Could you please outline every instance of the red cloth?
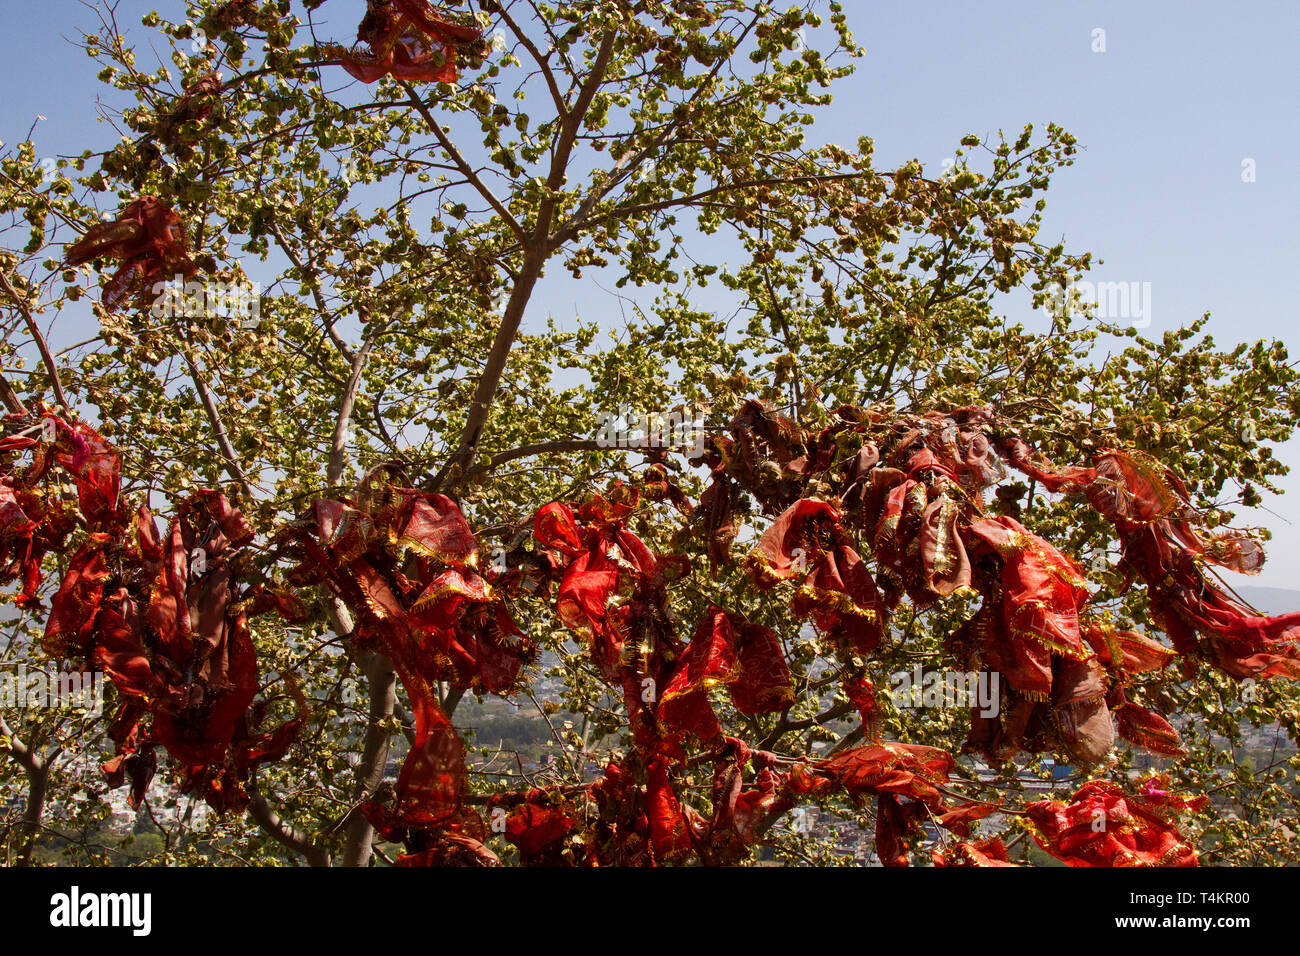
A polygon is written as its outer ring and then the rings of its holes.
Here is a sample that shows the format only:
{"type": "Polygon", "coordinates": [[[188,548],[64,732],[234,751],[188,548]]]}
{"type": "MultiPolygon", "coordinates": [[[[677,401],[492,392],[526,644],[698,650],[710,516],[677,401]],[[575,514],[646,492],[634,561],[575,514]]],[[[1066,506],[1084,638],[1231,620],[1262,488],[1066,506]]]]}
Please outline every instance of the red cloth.
{"type": "Polygon", "coordinates": [[[479,28],[444,17],[426,0],[393,0],[389,3],[371,5],[358,30],[358,41],[369,49],[346,50],[335,48],[338,61],[351,76],[370,84],[386,75],[412,82],[457,82],[456,45],[481,40],[479,28]]]}
{"type": "Polygon", "coordinates": [[[1002,558],[1001,590],[1003,619],[1012,640],[1039,644],[1056,654],[1081,660],[1091,655],[1080,634],[1078,609],[1089,597],[1084,574],[1075,562],[1012,518],[1001,516],[969,522],[969,533],[996,551],[1002,558]]]}
{"type": "Polygon", "coordinates": [[[853,547],[841,523],[841,513],[829,503],[815,499],[802,499],[789,508],[765,531],[748,561],[759,589],[767,590],[781,582],[802,579],[792,599],[792,610],[801,617],[811,617],[816,626],[845,649],[865,656],[873,653],[883,632],[885,609],[869,570],[853,547]]]}
{"type": "Polygon", "coordinates": [[[741,616],[712,606],[700,622],[693,639],[679,659],[676,671],[663,692],[657,713],[658,719],[665,727],[675,731],[687,731],[706,741],[719,737],[721,729],[709,702],[708,691],[714,687],[726,687],[738,711],[748,715],[778,711],[791,706],[795,699],[788,668],[781,645],[769,629],[750,623],[741,616]]]}
{"type": "Polygon", "coordinates": [[[996,838],[985,841],[973,842],[960,841],[945,848],[936,848],[933,852],[932,857],[934,866],[982,867],[1006,867],[1017,865],[1009,862],[1007,849],[1001,840],[996,838]]]}
{"type": "Polygon", "coordinates": [[[189,257],[185,233],[178,216],[154,196],[143,196],[126,206],[115,221],[92,226],[82,238],[65,249],[65,261],[74,267],[100,258],[121,261],[119,270],[103,291],[103,301],[106,308],[113,309],[131,294],[144,298],[152,295],[155,284],[173,280],[177,274],[188,279],[198,271],[189,257]]]}
{"type": "Polygon", "coordinates": [[[1078,790],[1070,803],[1052,800],[1030,803],[1026,808],[1026,825],[1034,839],[1051,855],[1071,866],[1193,866],[1198,862],[1195,850],[1184,842],[1177,830],[1153,809],[1153,802],[1142,796],[1126,796],[1117,785],[1104,781],[1090,781],[1078,790]]]}

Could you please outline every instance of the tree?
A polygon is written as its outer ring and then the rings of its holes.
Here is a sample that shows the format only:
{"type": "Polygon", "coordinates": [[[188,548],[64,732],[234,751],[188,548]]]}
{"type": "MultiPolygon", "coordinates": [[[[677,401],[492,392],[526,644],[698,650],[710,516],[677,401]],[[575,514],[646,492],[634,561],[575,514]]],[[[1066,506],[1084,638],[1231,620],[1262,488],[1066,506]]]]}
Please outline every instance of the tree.
{"type": "Polygon", "coordinates": [[[413,0],[371,2],[352,50],[330,3],[187,3],[185,20],[144,19],[171,55],[145,68],[108,5],[82,43],[119,99],[120,144],[62,159],[48,177],[29,142],[4,157],[6,369],[5,385],[8,487],[25,520],[3,532],[12,576],[44,560],[53,611],[32,598],[11,628],[10,659],[101,666],[112,675],[111,722],[32,712],[0,731],[15,760],[2,771],[27,788],[10,851],[28,860],[43,828],[91,859],[98,755],[143,804],[200,798],[222,815],[163,819],[163,859],[369,863],[375,846],[406,842],[410,860],[562,862],[837,858],[806,806],[875,828],[877,856],[899,862],[919,840],[950,861],[999,858],[998,844],[946,836],[997,810],[1063,857],[1068,827],[1131,817],[1163,857],[1262,862],[1289,858],[1283,828],[1296,796],[1284,783],[1297,728],[1291,620],[1244,626],[1251,612],[1207,588],[1204,562],[1255,569],[1262,536],[1227,531],[1234,503],[1253,504],[1284,470],[1267,445],[1290,438],[1300,401],[1280,342],[1220,349],[1196,322],[1155,342],[1064,308],[1059,295],[1091,262],[1038,237],[1050,176],[1075,158],[1075,139],[1057,126],[987,143],[968,135],[950,175],[873,168],[869,139],[848,147],[810,142],[812,118],[859,54],[838,3],[779,11],[754,2],[477,3],[450,13],[413,0]],[[1002,676],[997,727],[882,692],[916,666],[1002,676]],[[585,285],[629,289],[622,322],[541,320],[538,303],[562,266],[585,285]],[[472,732],[506,700],[532,709],[557,759],[536,772],[472,732]],[[1045,751],[1093,768],[1072,804],[1029,800],[1022,787],[1045,751]],[[41,335],[42,317],[72,312],[98,281],[94,338],[55,356],[41,335]],[[1125,737],[1179,758],[1134,793],[1132,749],[1110,750],[1112,710],[1125,737]],[[1055,311],[1046,333],[1006,323],[996,297],[1021,286],[1055,311]],[[1249,771],[1237,746],[1243,722],[1284,730],[1289,743],[1249,771]],[[1024,585],[1050,547],[1052,615],[1020,619],[1044,594],[1024,585]],[[1165,819],[1207,793],[1240,817],[1165,819]],[[105,636],[133,608],[152,608],[124,645],[105,636]],[[185,603],[220,608],[215,632],[186,624],[185,603]],[[121,461],[121,493],[81,448],[121,461]],[[629,442],[610,424],[631,408],[646,420],[629,442]],[[171,518],[163,528],[129,515],[142,502],[171,518]],[[396,783],[388,772],[394,744],[408,752],[396,783]],[[184,725],[215,749],[186,750],[184,725]],[[536,696],[538,678],[557,681],[553,700],[536,696]],[[169,786],[150,784],[158,750],[169,786]],[[1167,627],[1172,646],[1136,631],[1167,627]]]}

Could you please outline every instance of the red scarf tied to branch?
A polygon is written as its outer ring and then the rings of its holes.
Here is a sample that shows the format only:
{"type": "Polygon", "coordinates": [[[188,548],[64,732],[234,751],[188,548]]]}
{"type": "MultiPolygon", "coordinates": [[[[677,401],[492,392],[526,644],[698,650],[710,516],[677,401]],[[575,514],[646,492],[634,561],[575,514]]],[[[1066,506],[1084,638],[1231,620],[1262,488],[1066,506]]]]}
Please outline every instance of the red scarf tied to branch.
{"type": "Polygon", "coordinates": [[[852,545],[841,523],[841,514],[834,506],[816,499],[802,499],[780,516],[765,532],[748,560],[758,587],[766,591],[781,582],[802,579],[792,599],[791,608],[799,617],[811,617],[818,628],[848,651],[867,656],[874,652],[883,632],[885,610],[870,571],[852,545]]]}
{"type": "Polygon", "coordinates": [[[1027,805],[1025,824],[1034,839],[1051,855],[1072,866],[1196,866],[1198,856],[1166,818],[1169,809],[1198,809],[1202,800],[1173,801],[1168,794],[1128,796],[1115,784],[1104,781],[1090,781],[1078,790],[1070,803],[1050,800],[1027,805]]]}
{"type": "Polygon", "coordinates": [[[286,534],[291,546],[306,556],[291,578],[299,582],[326,581],[357,616],[357,642],[372,645],[392,661],[412,702],[416,738],[397,781],[394,805],[371,801],[362,808],[383,836],[405,842],[410,852],[399,861],[405,865],[491,865],[496,857],[482,845],[483,825],[478,815],[464,806],[465,772],[463,748],[458,735],[439,704],[433,684],[442,680],[457,688],[478,688],[499,694],[513,686],[533,649],[514,625],[497,590],[479,572],[479,544],[455,503],[444,495],[364,484],[359,503],[317,501],[307,518],[286,534]]]}
{"type": "Polygon", "coordinates": [[[65,261],[74,267],[100,258],[121,261],[121,267],[103,291],[103,304],[112,310],[131,294],[147,303],[157,284],[172,280],[175,276],[190,277],[198,271],[189,257],[185,232],[177,215],[154,196],[143,196],[124,208],[116,221],[92,226],[82,238],[65,249],[65,261]]]}
{"type": "Polygon", "coordinates": [[[721,735],[721,728],[708,699],[709,688],[726,686],[739,713],[750,715],[779,711],[794,705],[794,694],[784,653],[774,634],[767,628],[750,623],[741,616],[712,606],[701,621],[690,644],[679,659],[677,669],[664,690],[657,715],[662,725],[671,730],[689,731],[702,740],[713,740],[721,735]]]}
{"type": "Polygon", "coordinates": [[[1091,504],[1114,524],[1123,549],[1123,567],[1145,580],[1176,650],[1186,658],[1184,666],[1189,672],[1197,656],[1236,679],[1282,677],[1300,679],[1300,613],[1266,617],[1231,597],[1208,575],[1205,565],[1212,564],[1249,574],[1258,572],[1264,556],[1256,541],[1238,533],[1205,538],[1193,528],[1191,507],[1185,486],[1170,470],[1141,456],[1110,450],[1097,458],[1097,480],[1086,490],[1091,504]]]}
{"type": "Polygon", "coordinates": [[[308,517],[284,534],[291,547],[305,557],[290,578],[299,585],[324,581],[360,616],[358,638],[380,648],[405,675],[418,675],[427,683],[445,681],[458,688],[478,688],[499,694],[512,686],[534,649],[514,624],[499,592],[478,570],[478,543],[455,503],[445,496],[387,487],[363,509],[350,502],[317,501],[308,517]]]}
{"type": "Polygon", "coordinates": [[[685,577],[691,568],[687,559],[654,555],[641,539],[624,527],[639,503],[639,493],[632,487],[617,482],[606,495],[595,495],[575,510],[555,501],[536,512],[533,535],[541,546],[559,553],[564,570],[556,597],[557,614],[565,625],[591,642],[592,658],[606,679],[616,683],[623,679],[622,669],[636,653],[646,657],[656,651],[656,641],[670,645],[665,649],[675,654],[676,647],[666,615],[667,585],[685,577]]]}
{"type": "Polygon", "coordinates": [[[456,49],[458,45],[481,42],[482,34],[477,26],[451,19],[438,11],[426,0],[369,0],[367,13],[359,26],[357,39],[365,47],[351,50],[334,47],[332,51],[349,74],[365,83],[372,83],[386,75],[410,82],[437,82],[455,83],[457,78],[456,49]]]}

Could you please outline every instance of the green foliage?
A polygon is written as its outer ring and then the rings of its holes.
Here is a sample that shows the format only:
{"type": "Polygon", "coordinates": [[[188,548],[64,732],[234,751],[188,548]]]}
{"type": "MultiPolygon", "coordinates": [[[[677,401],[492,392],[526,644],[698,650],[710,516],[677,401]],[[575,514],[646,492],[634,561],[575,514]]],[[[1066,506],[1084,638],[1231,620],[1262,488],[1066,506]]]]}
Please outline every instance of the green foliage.
{"type": "MultiPolygon", "coordinates": [[[[916,160],[890,171],[874,168],[871,143],[809,146],[816,110],[849,83],[857,48],[838,2],[781,11],[752,0],[478,3],[480,24],[506,41],[463,63],[459,84],[350,83],[323,48],[351,30],[320,5],[261,0],[236,21],[217,17],[221,2],[170,3],[130,31],[101,4],[102,27],[84,37],[120,140],[101,137],[44,179],[32,142],[0,156],[0,267],[44,324],[84,313],[107,269],[63,267],[60,247],[140,194],[160,196],[186,222],[201,279],[261,283],[259,326],[216,315],[155,317],[148,308],[94,309],[93,338],[62,355],[58,374],[78,406],[124,453],[130,494],[144,499],[218,484],[237,497],[262,529],[292,518],[312,496],[349,493],[368,470],[387,463],[412,484],[427,484],[469,436],[474,462],[444,476],[474,525],[507,548],[525,537],[533,510],[625,477],[639,456],[594,447],[514,456],[535,443],[594,439],[606,412],[703,406],[716,427],[754,394],[815,426],[841,401],[919,412],[988,403],[1020,423],[1025,438],[1062,463],[1119,442],[1147,450],[1185,476],[1195,504],[1227,524],[1286,471],[1271,449],[1291,436],[1300,410],[1295,368],[1280,342],[1219,347],[1197,321],[1154,340],[1082,317],[1058,316],[1046,331],[1010,324],[995,311],[999,295],[1023,287],[1039,297],[1083,274],[1092,260],[1038,239],[1052,175],[1076,160],[1076,140],[1056,125],[986,141],[963,136],[952,173],[936,178],[916,160]],[[560,323],[536,303],[562,272],[637,297],[627,309],[560,323]],[[501,329],[513,343],[481,435],[464,433],[501,329]],[[177,113],[183,90],[219,71],[222,94],[201,120],[177,113]]],[[[1294,753],[1299,711],[1294,687],[1261,686],[1258,702],[1242,706],[1236,685],[1206,676],[1155,681],[1140,691],[1194,717],[1189,757],[1172,765],[1178,785],[1223,795],[1235,816],[1207,814],[1196,823],[1215,863],[1290,860],[1285,837],[1295,810],[1294,760],[1276,766],[1241,747],[1241,725],[1281,727],[1276,758],[1294,753]]],[[[340,853],[369,702],[359,668],[320,595],[312,622],[300,629],[261,623],[256,637],[265,672],[295,674],[313,706],[311,727],[286,761],[265,771],[259,784],[280,815],[340,853]]],[[[93,837],[105,794],[92,773],[56,772],[49,827],[83,835],[81,843],[41,839],[41,859],[269,862],[298,859],[249,820],[175,821],[129,848],[93,837]]],[[[826,672],[829,656],[779,602],[760,601],[737,568],[712,579],[700,570],[674,597],[683,623],[719,601],[782,634],[801,702],[786,715],[750,720],[754,739],[791,754],[853,731],[826,672]]],[[[519,697],[517,749],[554,754],[550,777],[564,781],[618,746],[619,718],[584,655],[541,603],[516,609],[548,656],[532,674],[555,673],[557,717],[519,697]]],[[[878,677],[940,655],[943,639],[971,609],[954,603],[911,616],[870,666],[878,677]]],[[[1085,562],[1108,542],[1099,520],[1023,486],[1026,522],[1085,562]]],[[[5,301],[2,364],[26,403],[51,400],[49,371],[34,362],[17,309],[5,301]]],[[[23,715],[14,732],[42,750],[102,754],[102,733],[50,715],[23,715]]],[[[885,713],[888,737],[956,749],[964,732],[949,712],[885,713]]],[[[777,829],[765,859],[790,862],[839,859],[819,838],[777,829]]],[[[1100,603],[1122,623],[1145,620],[1144,597],[1108,578],[1100,603]]],[[[654,547],[691,541],[666,508],[634,530],[654,547]]],[[[27,623],[9,641],[3,659],[36,654],[27,623]]],[[[3,762],[0,793],[20,793],[23,771],[3,762]]],[[[498,750],[500,715],[480,726],[477,744],[498,750]]],[[[704,476],[675,460],[683,488],[697,495],[704,476]]],[[[402,713],[383,726],[402,750],[402,713]]]]}

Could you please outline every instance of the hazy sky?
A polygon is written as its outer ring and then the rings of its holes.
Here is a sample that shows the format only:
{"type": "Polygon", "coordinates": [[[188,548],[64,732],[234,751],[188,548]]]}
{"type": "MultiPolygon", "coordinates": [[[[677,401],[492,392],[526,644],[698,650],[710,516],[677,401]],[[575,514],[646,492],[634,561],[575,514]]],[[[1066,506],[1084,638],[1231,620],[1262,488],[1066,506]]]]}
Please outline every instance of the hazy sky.
{"type": "MultiPolygon", "coordinates": [[[[817,138],[850,143],[871,135],[882,168],[914,157],[938,167],[968,131],[983,135],[1056,121],[1078,137],[1085,151],[1048,191],[1047,239],[1063,236],[1074,251],[1092,251],[1103,260],[1094,280],[1151,283],[1151,337],[1211,312],[1209,330],[1221,344],[1260,338],[1297,339],[1293,316],[1300,252],[1295,223],[1300,209],[1300,66],[1300,2],[1260,2],[1013,0],[979,3],[935,0],[888,4],[847,0],[853,32],[869,51],[812,134],[817,138]],[[1253,160],[1255,182],[1242,182],[1245,160],[1253,160]],[[1095,52],[1099,30],[1104,30],[1105,52],[1095,52]]],[[[35,134],[40,157],[110,144],[113,131],[94,121],[95,63],[64,40],[97,21],[79,0],[2,0],[3,22],[0,32],[0,139],[9,145],[23,138],[38,114],[45,115],[35,134]]],[[[1275,513],[1250,516],[1275,532],[1269,563],[1255,584],[1300,588],[1294,555],[1300,552],[1300,477],[1288,479],[1289,495],[1265,503],[1275,513]]],[[[178,0],[121,0],[118,22],[138,27],[140,16],[152,8],[172,17],[184,7],[178,0]]],[[[350,41],[364,0],[328,0],[322,9],[350,41]]],[[[1300,466],[1300,442],[1279,450],[1283,461],[1300,466]]],[[[1022,306],[1010,301],[999,310],[1023,319],[1022,306]]]]}

